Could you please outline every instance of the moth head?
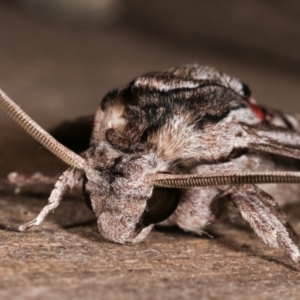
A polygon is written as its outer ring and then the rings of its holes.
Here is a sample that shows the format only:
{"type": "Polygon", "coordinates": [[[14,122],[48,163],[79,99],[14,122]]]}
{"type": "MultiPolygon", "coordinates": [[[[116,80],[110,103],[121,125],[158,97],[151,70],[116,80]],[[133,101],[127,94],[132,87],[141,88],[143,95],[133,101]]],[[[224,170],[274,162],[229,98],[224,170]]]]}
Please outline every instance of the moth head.
{"type": "Polygon", "coordinates": [[[94,174],[85,173],[82,187],[84,200],[97,216],[99,230],[104,237],[112,241],[121,243],[130,242],[140,233],[142,229],[152,224],[158,223],[171,215],[178,205],[180,191],[176,189],[156,189],[150,179],[160,169],[160,162],[154,151],[150,148],[133,153],[125,153],[112,147],[109,143],[105,141],[94,147],[90,148],[86,155],[86,162],[92,167],[95,172],[94,174]]]}

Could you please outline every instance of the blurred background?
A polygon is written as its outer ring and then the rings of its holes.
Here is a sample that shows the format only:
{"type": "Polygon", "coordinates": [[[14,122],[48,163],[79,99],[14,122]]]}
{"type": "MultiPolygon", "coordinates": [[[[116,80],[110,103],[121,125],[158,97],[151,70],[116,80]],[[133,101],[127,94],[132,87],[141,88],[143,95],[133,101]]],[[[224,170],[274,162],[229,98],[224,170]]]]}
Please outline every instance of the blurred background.
{"type": "MultiPolygon", "coordinates": [[[[291,112],[300,111],[300,2],[295,0],[284,1],[274,0],[232,0],[228,1],[170,0],[155,0],[149,1],[123,0],[0,0],[0,86],[7,94],[24,108],[26,112],[45,128],[49,128],[63,120],[94,113],[99,101],[110,89],[127,83],[137,76],[148,71],[164,69],[186,63],[196,62],[202,65],[209,65],[240,78],[250,85],[255,97],[259,102],[291,112]]],[[[7,142],[2,142],[0,151],[4,156],[9,145],[19,145],[19,139],[30,140],[15,124],[0,112],[0,125],[3,129],[0,134],[7,142]]]]}

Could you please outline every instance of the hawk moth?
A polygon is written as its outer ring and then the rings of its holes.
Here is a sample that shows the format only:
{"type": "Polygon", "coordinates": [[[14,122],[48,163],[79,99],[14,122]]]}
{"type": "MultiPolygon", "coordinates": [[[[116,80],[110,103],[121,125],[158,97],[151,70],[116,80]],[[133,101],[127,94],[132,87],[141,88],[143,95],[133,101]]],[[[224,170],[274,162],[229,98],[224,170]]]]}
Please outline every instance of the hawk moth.
{"type": "Polygon", "coordinates": [[[83,197],[96,216],[99,230],[104,237],[114,242],[121,243],[142,241],[156,224],[167,225],[176,225],[185,230],[201,235],[207,225],[216,220],[229,208],[238,212],[251,226],[257,235],[270,246],[282,248],[295,262],[299,262],[300,256],[299,250],[291,238],[296,235],[277,203],[270,194],[278,194],[283,202],[292,196],[292,190],[279,188],[277,183],[300,183],[300,173],[296,172],[300,166],[300,118],[258,105],[252,97],[249,87],[238,79],[209,67],[201,67],[197,65],[185,65],[165,71],[148,73],[135,79],[127,85],[109,92],[102,100],[94,116],[63,125],[54,132],[58,140],[46,132],[28,116],[0,90],[0,107],[45,147],[70,166],[57,180],[49,198],[49,203],[33,221],[17,227],[20,232],[40,223],[58,206],[65,192],[82,180],[83,197]],[[72,130],[74,139],[82,152],[78,155],[58,141],[60,129],[72,130]],[[78,124],[82,124],[83,134],[79,134],[78,124]],[[264,183],[275,183],[271,185],[258,185],[264,183]]]}

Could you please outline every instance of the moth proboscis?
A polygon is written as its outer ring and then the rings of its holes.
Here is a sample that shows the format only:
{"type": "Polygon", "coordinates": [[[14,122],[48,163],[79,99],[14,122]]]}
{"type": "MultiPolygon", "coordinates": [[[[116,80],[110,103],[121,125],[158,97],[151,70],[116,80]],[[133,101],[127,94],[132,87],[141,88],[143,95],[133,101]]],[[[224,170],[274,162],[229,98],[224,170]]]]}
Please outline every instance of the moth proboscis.
{"type": "MultiPolygon", "coordinates": [[[[21,232],[42,222],[49,213],[57,207],[66,191],[82,180],[83,197],[96,216],[99,230],[104,237],[112,241],[121,243],[142,241],[156,224],[165,225],[177,225],[181,228],[201,235],[208,224],[217,219],[231,207],[247,221],[259,237],[270,246],[282,248],[296,263],[300,260],[299,250],[291,238],[296,235],[279,206],[270,194],[275,193],[280,196],[281,203],[291,197],[293,191],[280,188],[279,183],[300,183],[299,161],[300,155],[300,118],[258,105],[252,97],[249,87],[236,78],[227,75],[212,68],[195,65],[186,65],[161,72],[151,72],[137,78],[123,87],[111,91],[102,100],[94,116],[63,124],[59,129],[83,128],[83,134],[73,130],[72,136],[82,152],[78,154],[65,146],[39,126],[0,90],[0,105],[14,120],[47,149],[70,166],[57,180],[49,198],[49,203],[34,220],[15,228],[21,232]]],[[[41,176],[24,180],[23,176],[10,176],[10,181],[17,186],[19,182],[46,181],[51,179],[41,176]]]]}

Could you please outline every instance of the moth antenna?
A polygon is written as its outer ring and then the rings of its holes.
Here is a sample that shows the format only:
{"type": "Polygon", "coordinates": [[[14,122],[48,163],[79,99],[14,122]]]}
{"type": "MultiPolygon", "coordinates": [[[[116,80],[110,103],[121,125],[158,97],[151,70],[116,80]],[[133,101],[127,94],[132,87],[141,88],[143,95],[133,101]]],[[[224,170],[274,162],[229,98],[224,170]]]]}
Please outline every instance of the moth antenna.
{"type": "Polygon", "coordinates": [[[47,149],[67,164],[71,166],[81,170],[85,170],[87,166],[86,161],[81,157],[70,150],[61,144],[56,140],[47,132],[42,128],[34,121],[16,104],[0,89],[0,108],[10,116],[14,120],[30,135],[47,149]]]}
{"type": "Polygon", "coordinates": [[[199,174],[191,175],[181,175],[161,174],[157,174],[152,177],[152,184],[157,187],[174,188],[184,188],[199,187],[210,186],[231,185],[254,184],[281,183],[300,183],[300,172],[295,172],[276,171],[272,172],[254,172],[232,173],[226,173],[222,174],[218,173],[211,173],[208,175],[199,174]]]}

